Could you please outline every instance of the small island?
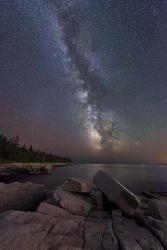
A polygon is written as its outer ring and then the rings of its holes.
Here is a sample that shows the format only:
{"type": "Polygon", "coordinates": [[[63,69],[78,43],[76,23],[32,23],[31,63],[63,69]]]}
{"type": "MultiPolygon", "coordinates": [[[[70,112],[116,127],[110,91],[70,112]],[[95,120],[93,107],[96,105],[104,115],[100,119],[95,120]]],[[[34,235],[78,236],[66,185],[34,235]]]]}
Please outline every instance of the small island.
{"type": "Polygon", "coordinates": [[[68,165],[72,163],[71,159],[65,157],[61,157],[53,154],[44,152],[38,149],[39,150],[33,149],[32,145],[28,146],[24,145],[22,147],[19,143],[19,138],[18,136],[14,137],[8,139],[5,135],[1,134],[0,135],[0,175],[15,174],[19,174],[23,173],[30,174],[51,173],[57,165],[58,166],[63,166],[68,164],[68,165]]]}

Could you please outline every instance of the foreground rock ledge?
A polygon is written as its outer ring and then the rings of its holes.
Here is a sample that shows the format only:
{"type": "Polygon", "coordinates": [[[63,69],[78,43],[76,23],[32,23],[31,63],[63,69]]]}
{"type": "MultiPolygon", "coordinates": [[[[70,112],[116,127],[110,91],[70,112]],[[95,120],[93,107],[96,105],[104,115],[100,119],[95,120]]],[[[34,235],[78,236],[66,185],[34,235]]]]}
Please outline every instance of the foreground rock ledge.
{"type": "MultiPolygon", "coordinates": [[[[126,215],[124,209],[119,209],[118,204],[111,202],[102,193],[97,187],[93,186],[89,193],[70,192],[64,189],[63,186],[57,188],[50,193],[41,185],[29,183],[22,184],[18,183],[2,184],[2,186],[6,190],[3,194],[5,194],[11,207],[0,213],[0,250],[79,250],[83,249],[88,250],[148,250],[163,250],[167,249],[167,222],[166,217],[167,193],[145,193],[140,196],[140,203],[136,210],[133,206],[134,215],[130,217],[126,215]],[[32,196],[34,200],[41,195],[41,189],[44,195],[38,203],[37,209],[33,208],[34,211],[15,211],[18,210],[28,210],[24,205],[26,200],[31,200],[28,191],[32,192],[32,196]],[[15,199],[11,199],[15,193],[20,193],[22,198],[18,197],[19,208],[15,199]],[[14,191],[16,185],[18,192],[14,191]],[[37,190],[34,194],[31,190],[37,190]],[[98,199],[100,203],[101,208],[99,208],[98,199]]],[[[4,197],[1,191],[0,198],[4,197]]],[[[118,201],[118,195],[116,201],[118,201]]]]}

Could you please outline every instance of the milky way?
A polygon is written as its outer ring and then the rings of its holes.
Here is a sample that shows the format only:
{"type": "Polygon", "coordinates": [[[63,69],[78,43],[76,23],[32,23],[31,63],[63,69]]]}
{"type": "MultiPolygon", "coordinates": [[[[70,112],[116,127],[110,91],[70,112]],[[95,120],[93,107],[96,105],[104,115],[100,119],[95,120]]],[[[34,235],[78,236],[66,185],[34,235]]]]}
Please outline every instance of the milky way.
{"type": "Polygon", "coordinates": [[[62,35],[61,37],[65,53],[64,54],[66,58],[69,75],[72,79],[72,83],[76,85],[76,90],[83,109],[82,113],[84,114],[86,126],[94,147],[98,150],[108,150],[111,154],[113,147],[113,145],[119,143],[118,139],[115,135],[115,130],[117,129],[118,125],[113,114],[112,109],[108,109],[106,101],[107,94],[107,90],[105,82],[105,79],[101,73],[102,69],[100,66],[99,60],[97,60],[95,52],[93,54],[92,42],[90,39],[90,34],[85,34],[85,40],[86,41],[82,40],[80,24],[77,21],[75,17],[75,3],[72,1],[65,0],[56,2],[58,21],[62,35]]]}
{"type": "Polygon", "coordinates": [[[105,162],[115,161],[120,162],[167,162],[166,152],[167,142],[167,36],[167,6],[166,1],[142,0],[103,0],[32,0],[31,2],[23,0],[1,0],[0,5],[0,55],[0,112],[1,116],[0,131],[8,136],[19,135],[22,143],[31,144],[35,147],[61,155],[66,155],[78,161],[105,162]]]}

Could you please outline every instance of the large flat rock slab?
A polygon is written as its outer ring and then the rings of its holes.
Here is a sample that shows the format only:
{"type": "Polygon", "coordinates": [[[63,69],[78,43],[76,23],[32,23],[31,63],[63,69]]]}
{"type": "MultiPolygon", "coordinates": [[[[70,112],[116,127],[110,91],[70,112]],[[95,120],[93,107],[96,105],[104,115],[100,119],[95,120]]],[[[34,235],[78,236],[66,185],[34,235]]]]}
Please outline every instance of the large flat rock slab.
{"type": "Polygon", "coordinates": [[[27,183],[23,183],[13,182],[15,183],[8,184],[0,183],[0,212],[2,212],[8,210],[26,210],[24,211],[32,210],[46,197],[47,193],[47,191],[44,185],[41,185],[28,182],[27,183]]]}
{"type": "Polygon", "coordinates": [[[140,204],[140,200],[135,195],[122,185],[115,179],[110,176],[104,172],[103,171],[99,171],[94,177],[94,182],[108,198],[111,201],[117,205],[122,211],[128,215],[133,215],[135,210],[138,206],[140,204]]]}
{"type": "Polygon", "coordinates": [[[118,248],[118,243],[116,238],[113,232],[112,223],[112,221],[110,220],[106,221],[102,220],[98,220],[88,219],[90,220],[86,220],[84,228],[84,249],[86,249],[95,250],[93,249],[99,250],[103,249],[108,250],[117,250],[118,248]]]}
{"type": "Polygon", "coordinates": [[[58,217],[54,217],[50,215],[37,212],[9,211],[2,214],[0,218],[0,250],[19,250],[50,250],[54,249],[75,250],[83,249],[92,250],[111,250],[109,249],[118,250],[118,245],[117,240],[113,232],[112,225],[111,221],[87,219],[83,220],[71,218],[58,217]]]}
{"type": "Polygon", "coordinates": [[[79,220],[66,219],[61,217],[55,218],[51,216],[33,212],[10,211],[0,216],[0,249],[3,250],[33,250],[40,250],[63,249],[63,248],[68,249],[83,248],[83,227],[79,220]]]}

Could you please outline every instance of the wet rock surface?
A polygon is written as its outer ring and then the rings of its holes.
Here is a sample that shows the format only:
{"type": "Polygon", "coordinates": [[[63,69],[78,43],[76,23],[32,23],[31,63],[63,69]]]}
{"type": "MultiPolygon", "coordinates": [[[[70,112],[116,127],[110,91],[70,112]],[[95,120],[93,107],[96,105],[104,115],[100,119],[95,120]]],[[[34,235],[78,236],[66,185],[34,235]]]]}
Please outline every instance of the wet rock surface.
{"type": "MultiPolygon", "coordinates": [[[[52,192],[51,197],[43,198],[34,212],[26,211],[19,211],[23,200],[19,199],[20,207],[15,206],[1,210],[0,217],[0,250],[58,250],[79,250],[83,249],[88,250],[115,250],[119,249],[126,250],[156,250],[167,249],[167,222],[166,215],[167,193],[143,193],[139,198],[141,202],[135,210],[133,215],[128,215],[125,211],[105,197],[105,203],[103,199],[103,192],[94,186],[89,192],[85,193],[77,191],[73,192],[65,190],[62,185],[52,192]]],[[[8,196],[12,198],[12,193],[16,184],[13,183],[8,187],[8,196]]],[[[26,189],[34,184],[28,184],[17,184],[18,185],[27,185],[26,189]]],[[[40,194],[40,187],[37,194],[40,194]]],[[[24,188],[20,186],[20,191],[24,188]]],[[[24,198],[30,197],[25,195],[24,198]]]]}

